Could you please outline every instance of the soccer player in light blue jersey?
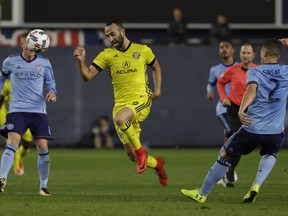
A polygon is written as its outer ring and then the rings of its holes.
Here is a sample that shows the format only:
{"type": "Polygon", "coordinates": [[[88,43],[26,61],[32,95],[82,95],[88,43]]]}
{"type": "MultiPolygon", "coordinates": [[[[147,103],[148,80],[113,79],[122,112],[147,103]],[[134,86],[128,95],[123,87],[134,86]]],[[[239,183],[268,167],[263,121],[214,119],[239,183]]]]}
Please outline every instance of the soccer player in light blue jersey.
{"type": "Polygon", "coordinates": [[[276,154],[282,146],[284,137],[284,123],[288,90],[288,65],[283,66],[277,63],[280,56],[280,41],[284,46],[288,47],[288,38],[284,39],[276,40],[271,39],[264,42],[261,48],[261,65],[253,68],[248,69],[246,81],[247,86],[238,114],[240,119],[243,124],[239,130],[233,134],[221,149],[217,160],[210,169],[201,187],[193,190],[182,189],[181,192],[186,196],[198,202],[203,203],[206,201],[208,195],[216,184],[225,174],[233,158],[238,155],[246,155],[252,152],[258,146],[260,146],[260,154],[262,157],[259,164],[256,176],[249,191],[244,197],[242,203],[249,203],[255,202],[257,195],[262,184],[268,176],[275,164],[276,160],[276,154]]]}
{"type": "MultiPolygon", "coordinates": [[[[224,40],[220,42],[219,47],[219,57],[220,55],[222,61],[221,63],[211,67],[208,80],[207,89],[207,97],[209,100],[213,100],[215,96],[214,95],[215,91],[217,92],[216,86],[217,84],[218,79],[223,72],[229,67],[233,65],[238,64],[239,63],[235,61],[234,56],[234,51],[232,43],[229,41],[224,40]]],[[[223,126],[224,128],[224,142],[226,142],[228,137],[232,135],[234,133],[233,132],[227,118],[227,108],[223,106],[223,104],[218,100],[216,108],[216,114],[219,120],[223,126]]],[[[229,94],[230,90],[229,84],[228,83],[225,87],[227,94],[229,94]]]]}
{"type": "Polygon", "coordinates": [[[13,164],[14,159],[14,155],[19,145],[21,138],[25,131],[29,128],[36,143],[38,155],[38,162],[37,162],[40,180],[40,190],[39,194],[42,196],[51,196],[47,188],[50,166],[50,160],[48,148],[48,141],[53,139],[47,117],[46,106],[46,101],[56,102],[56,85],[51,64],[48,59],[29,50],[26,43],[26,37],[29,32],[24,32],[21,36],[21,43],[22,51],[21,53],[8,56],[3,62],[2,71],[0,78],[0,92],[7,78],[10,78],[12,86],[11,100],[9,112],[6,117],[6,122],[0,129],[0,134],[8,139],[1,159],[0,176],[0,192],[4,192],[7,181],[8,174],[13,164]],[[46,85],[46,89],[42,87],[46,85]]]}
{"type": "MultiPolygon", "coordinates": [[[[240,63],[234,60],[234,51],[232,42],[228,40],[224,40],[219,43],[219,55],[221,58],[222,62],[216,65],[211,67],[208,80],[207,89],[207,99],[214,100],[214,95],[215,91],[217,92],[216,86],[217,86],[218,79],[223,72],[229,67],[240,63]]],[[[224,144],[228,139],[234,132],[231,124],[227,114],[227,107],[224,107],[221,101],[219,99],[216,106],[216,114],[218,119],[222,125],[224,129],[224,144]]],[[[226,175],[217,183],[222,185],[225,187],[233,186],[234,184],[229,182],[226,175]]],[[[238,178],[234,167],[232,166],[231,172],[234,177],[234,181],[237,181],[238,178]]],[[[225,90],[228,96],[230,92],[230,83],[225,84],[225,90]]],[[[238,164],[233,163],[234,166],[238,164]]]]}

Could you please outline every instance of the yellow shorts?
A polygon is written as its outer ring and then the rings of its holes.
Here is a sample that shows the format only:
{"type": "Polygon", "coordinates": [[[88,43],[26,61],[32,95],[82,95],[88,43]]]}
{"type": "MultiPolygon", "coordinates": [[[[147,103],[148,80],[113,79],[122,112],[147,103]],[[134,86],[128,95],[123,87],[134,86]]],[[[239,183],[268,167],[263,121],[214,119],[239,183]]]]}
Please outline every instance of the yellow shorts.
{"type": "MultiPolygon", "coordinates": [[[[151,97],[144,97],[142,98],[137,99],[139,100],[134,100],[129,103],[125,105],[115,105],[113,109],[113,118],[119,111],[125,107],[128,107],[133,110],[134,114],[134,117],[131,122],[134,129],[136,133],[136,135],[140,137],[141,128],[140,127],[140,122],[144,121],[148,116],[150,112],[152,104],[152,100],[151,97]]],[[[123,144],[125,144],[129,143],[129,141],[127,137],[123,131],[114,123],[119,138],[123,144]]]]}

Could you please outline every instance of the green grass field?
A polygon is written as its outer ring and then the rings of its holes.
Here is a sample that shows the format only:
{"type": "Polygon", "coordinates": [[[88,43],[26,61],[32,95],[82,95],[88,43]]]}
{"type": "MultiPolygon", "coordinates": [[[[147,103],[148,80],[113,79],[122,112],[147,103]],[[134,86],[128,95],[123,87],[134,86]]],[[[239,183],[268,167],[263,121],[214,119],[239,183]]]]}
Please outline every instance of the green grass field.
{"type": "Polygon", "coordinates": [[[180,188],[187,188],[192,189],[200,186],[210,167],[214,163],[218,153],[218,149],[150,149],[149,153],[156,156],[161,155],[165,157],[166,163],[166,168],[169,178],[169,184],[167,188],[162,188],[154,171],[150,169],[140,175],[136,171],[136,164],[129,161],[124,151],[120,149],[109,151],[97,151],[93,149],[50,149],[51,169],[49,183],[49,189],[52,195],[51,197],[39,197],[38,192],[39,182],[36,163],[37,159],[36,151],[32,150],[25,160],[25,174],[21,176],[15,176],[12,169],[9,175],[8,184],[4,193],[0,195],[0,216],[19,215],[23,216],[40,215],[58,215],[63,216],[68,215],[79,216],[93,215],[102,216],[127,216],[150,215],[161,216],[188,215],[239,216],[288,215],[288,179],[287,162],[288,152],[285,148],[279,152],[276,165],[268,178],[262,187],[255,203],[251,204],[241,204],[242,199],[249,189],[255,176],[260,157],[257,151],[247,156],[242,157],[237,170],[239,179],[235,188],[225,188],[217,184],[204,204],[198,204],[180,194],[180,188]]]}

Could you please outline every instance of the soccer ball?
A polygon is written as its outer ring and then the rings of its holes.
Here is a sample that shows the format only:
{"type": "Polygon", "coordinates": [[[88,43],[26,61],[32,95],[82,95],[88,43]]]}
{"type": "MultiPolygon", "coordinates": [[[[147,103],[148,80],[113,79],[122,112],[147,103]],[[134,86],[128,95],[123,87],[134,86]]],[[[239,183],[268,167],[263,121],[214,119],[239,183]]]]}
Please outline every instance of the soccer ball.
{"type": "Polygon", "coordinates": [[[30,31],[26,38],[27,46],[29,50],[36,52],[42,52],[46,50],[49,47],[50,43],[50,39],[48,35],[44,30],[40,29],[35,29],[31,31],[30,31]]]}

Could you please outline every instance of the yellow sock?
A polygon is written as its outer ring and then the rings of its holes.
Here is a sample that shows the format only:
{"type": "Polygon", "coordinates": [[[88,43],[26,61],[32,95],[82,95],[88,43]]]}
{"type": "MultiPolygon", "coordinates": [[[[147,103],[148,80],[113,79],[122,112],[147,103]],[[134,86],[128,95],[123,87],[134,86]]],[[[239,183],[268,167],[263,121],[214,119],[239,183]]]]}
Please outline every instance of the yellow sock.
{"type": "Polygon", "coordinates": [[[19,152],[20,152],[22,158],[23,158],[27,155],[30,150],[30,148],[24,148],[22,144],[19,148],[19,152]]]}
{"type": "Polygon", "coordinates": [[[136,134],[132,124],[129,121],[124,124],[124,125],[118,127],[126,134],[126,135],[130,143],[134,148],[136,150],[141,148],[142,146],[140,142],[140,140],[138,136],[136,134]]]}
{"type": "Polygon", "coordinates": [[[19,150],[19,149],[15,152],[14,157],[14,164],[13,162],[14,171],[15,173],[18,169],[19,171],[20,166],[19,168],[19,163],[21,159],[21,154],[19,150]]]}
{"type": "Polygon", "coordinates": [[[151,168],[155,168],[157,165],[157,160],[153,157],[149,155],[148,154],[147,161],[147,166],[151,168]]]}

